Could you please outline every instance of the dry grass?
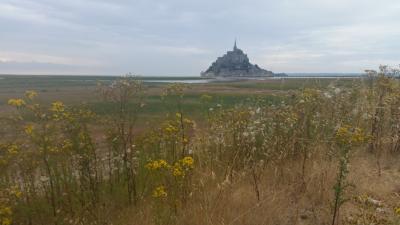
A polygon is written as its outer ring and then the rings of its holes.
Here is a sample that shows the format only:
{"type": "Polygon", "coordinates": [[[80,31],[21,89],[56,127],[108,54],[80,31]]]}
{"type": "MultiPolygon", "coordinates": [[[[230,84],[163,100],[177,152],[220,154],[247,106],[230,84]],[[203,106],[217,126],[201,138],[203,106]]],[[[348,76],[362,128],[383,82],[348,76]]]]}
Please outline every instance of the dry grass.
{"type": "MultiPolygon", "coordinates": [[[[301,163],[297,160],[290,161],[279,167],[271,166],[263,169],[260,186],[261,194],[260,202],[257,200],[249,173],[237,174],[235,180],[231,182],[215,177],[211,171],[198,172],[199,181],[194,187],[192,197],[189,202],[179,214],[175,224],[212,225],[269,225],[273,224],[286,225],[302,225],[331,224],[333,188],[337,171],[337,163],[320,156],[312,159],[307,167],[307,174],[303,181],[301,177],[301,163]]],[[[356,204],[353,198],[363,195],[367,195],[376,200],[380,201],[385,212],[375,212],[378,216],[387,217],[393,217],[392,208],[400,202],[400,161],[398,157],[388,157],[385,161],[381,177],[378,176],[374,157],[367,153],[361,151],[354,154],[351,159],[351,170],[348,181],[353,184],[349,192],[349,201],[344,205],[340,216],[345,219],[360,211],[360,206],[356,204]]],[[[141,209],[139,213],[133,209],[128,213],[124,212],[122,220],[116,220],[116,224],[154,224],[152,211],[141,209]]]]}

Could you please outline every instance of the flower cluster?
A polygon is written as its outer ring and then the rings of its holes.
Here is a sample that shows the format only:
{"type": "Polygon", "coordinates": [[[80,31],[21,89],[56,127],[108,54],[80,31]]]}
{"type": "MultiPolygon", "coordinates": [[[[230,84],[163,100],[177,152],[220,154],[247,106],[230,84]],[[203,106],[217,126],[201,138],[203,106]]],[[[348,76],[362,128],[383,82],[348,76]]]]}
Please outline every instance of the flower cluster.
{"type": "Polygon", "coordinates": [[[172,175],[176,177],[183,177],[185,176],[185,172],[190,170],[194,168],[194,160],[192,157],[188,156],[180,160],[179,160],[172,165],[174,166],[172,166],[162,159],[158,160],[154,160],[147,163],[145,167],[149,170],[155,170],[164,169],[171,170],[172,175]]]}
{"type": "Polygon", "coordinates": [[[170,134],[177,133],[179,130],[177,127],[170,124],[166,124],[164,128],[164,131],[168,134],[170,134]]]}
{"type": "Polygon", "coordinates": [[[315,102],[316,100],[320,95],[320,91],[315,89],[306,88],[303,92],[301,96],[302,102],[301,100],[302,104],[304,102],[315,102]]]}
{"type": "Polygon", "coordinates": [[[19,107],[26,105],[26,102],[22,99],[9,99],[8,102],[8,104],[12,106],[19,107]]]}
{"type": "Polygon", "coordinates": [[[159,179],[162,178],[161,185],[155,187],[152,193],[153,198],[163,198],[167,197],[166,185],[170,192],[171,196],[174,196],[176,191],[184,185],[183,179],[187,177],[189,171],[194,168],[194,160],[191,156],[187,156],[170,165],[166,160],[161,159],[159,160],[155,160],[148,162],[145,166],[149,171],[153,171],[156,179],[160,181],[159,179]]]}
{"type": "Polygon", "coordinates": [[[63,103],[59,101],[55,101],[57,102],[53,102],[50,110],[54,112],[63,112],[65,111],[65,107],[63,103]]]}
{"type": "Polygon", "coordinates": [[[154,191],[153,192],[152,196],[155,198],[163,198],[167,197],[168,194],[167,193],[165,187],[161,185],[161,186],[156,187],[154,191]]]}
{"type": "Polygon", "coordinates": [[[339,144],[359,144],[365,141],[366,139],[366,137],[363,132],[362,129],[358,128],[354,128],[348,125],[343,125],[338,128],[335,136],[336,140],[339,144]]]}
{"type": "Polygon", "coordinates": [[[53,112],[53,117],[56,121],[66,117],[67,115],[66,111],[65,106],[61,101],[57,101],[53,102],[49,110],[53,112]]]}
{"type": "Polygon", "coordinates": [[[10,207],[6,206],[0,206],[0,219],[1,225],[11,225],[12,223],[11,217],[12,215],[12,211],[10,207]]]}
{"type": "Polygon", "coordinates": [[[165,169],[169,169],[171,167],[165,160],[161,159],[160,160],[156,160],[148,162],[145,167],[150,170],[156,170],[164,168],[165,169]]]}
{"type": "Polygon", "coordinates": [[[184,177],[185,175],[185,174],[182,167],[178,164],[180,163],[175,163],[173,169],[173,173],[172,171],[173,176],[178,177],[184,177]]]}
{"type": "Polygon", "coordinates": [[[180,162],[183,166],[187,168],[192,168],[193,170],[194,159],[192,157],[188,156],[189,157],[184,157],[184,158],[180,160],[180,162]]]}
{"type": "Polygon", "coordinates": [[[10,190],[10,194],[16,198],[19,199],[22,197],[22,193],[20,189],[16,186],[12,187],[10,190]]]}
{"type": "Polygon", "coordinates": [[[186,173],[190,170],[194,168],[194,164],[193,166],[194,161],[192,157],[188,156],[180,160],[175,163],[172,169],[172,172],[173,176],[177,177],[181,177],[181,178],[185,177],[186,173]]]}
{"type": "Polygon", "coordinates": [[[12,199],[19,199],[22,195],[20,191],[15,187],[8,188],[4,188],[2,187],[4,186],[0,187],[0,225],[9,225],[13,224],[13,220],[12,219],[14,215],[12,206],[13,204],[12,199]]]}
{"type": "Polygon", "coordinates": [[[26,91],[25,94],[26,98],[30,99],[28,100],[33,100],[38,95],[37,92],[30,90],[31,91],[26,91]]]}

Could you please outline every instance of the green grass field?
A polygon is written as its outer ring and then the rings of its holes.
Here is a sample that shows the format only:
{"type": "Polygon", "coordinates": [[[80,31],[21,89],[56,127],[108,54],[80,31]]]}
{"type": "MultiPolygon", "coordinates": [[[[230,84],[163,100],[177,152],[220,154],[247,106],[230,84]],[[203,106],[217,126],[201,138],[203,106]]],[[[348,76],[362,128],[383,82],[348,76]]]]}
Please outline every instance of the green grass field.
{"type": "MultiPolygon", "coordinates": [[[[307,79],[274,79],[262,81],[245,80],[226,82],[215,82],[196,84],[186,84],[187,88],[186,93],[183,99],[183,112],[196,120],[200,120],[207,112],[211,108],[215,108],[217,105],[229,108],[239,104],[250,105],[256,102],[264,102],[264,104],[272,104],[280,102],[285,98],[288,91],[309,88],[325,88],[330,85],[348,87],[360,81],[357,79],[327,79],[309,78],[307,79]],[[212,100],[205,105],[201,101],[201,96],[205,94],[212,96],[212,100]]],[[[103,115],[113,113],[115,108],[114,104],[103,100],[97,91],[97,85],[100,83],[107,85],[120,77],[102,76],[21,76],[2,75],[0,78],[0,111],[8,110],[7,101],[11,98],[21,97],[26,90],[36,90],[39,94],[39,99],[44,103],[48,104],[57,100],[73,105],[85,104],[96,113],[103,115]]],[[[137,77],[144,82],[146,88],[144,102],[145,105],[140,112],[140,116],[145,119],[139,121],[145,121],[150,118],[157,121],[157,118],[162,118],[172,110],[168,103],[162,100],[161,94],[163,89],[167,87],[170,83],[145,82],[151,80],[197,80],[202,79],[199,77],[137,77]]]]}
{"type": "MultiPolygon", "coordinates": [[[[262,101],[268,104],[273,104],[282,100],[287,91],[296,90],[307,88],[324,88],[330,85],[341,86],[351,86],[354,82],[358,82],[358,79],[321,79],[313,78],[311,79],[281,79],[261,81],[246,81],[216,82],[197,84],[186,84],[187,88],[183,101],[184,102],[183,111],[192,117],[198,119],[206,113],[205,105],[201,103],[201,96],[205,94],[212,96],[212,100],[207,105],[207,109],[220,105],[224,107],[231,107],[238,104],[246,104],[250,105],[256,101],[262,101]]],[[[26,90],[36,90],[39,94],[39,99],[45,103],[49,103],[58,100],[74,105],[85,104],[95,112],[102,115],[112,113],[115,106],[111,103],[104,101],[96,91],[96,86],[100,83],[107,85],[120,77],[102,76],[21,76],[2,75],[0,78],[0,110],[6,110],[8,99],[22,96],[26,90]]],[[[161,93],[168,83],[146,82],[150,80],[199,80],[199,77],[137,77],[145,82],[146,91],[146,96],[144,100],[145,106],[141,111],[141,116],[148,118],[154,118],[164,115],[169,112],[169,106],[161,99],[161,93]]]]}

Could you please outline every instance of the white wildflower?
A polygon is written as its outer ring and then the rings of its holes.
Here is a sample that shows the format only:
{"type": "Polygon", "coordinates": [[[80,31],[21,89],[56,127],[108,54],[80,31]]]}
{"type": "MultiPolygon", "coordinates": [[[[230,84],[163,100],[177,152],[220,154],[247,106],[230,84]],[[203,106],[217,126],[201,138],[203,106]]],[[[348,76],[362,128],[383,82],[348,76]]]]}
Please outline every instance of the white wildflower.
{"type": "Polygon", "coordinates": [[[330,93],[325,92],[324,95],[326,98],[331,98],[332,97],[330,93]]]}
{"type": "Polygon", "coordinates": [[[40,179],[40,181],[45,182],[46,182],[50,179],[46,176],[41,176],[40,179]]]}

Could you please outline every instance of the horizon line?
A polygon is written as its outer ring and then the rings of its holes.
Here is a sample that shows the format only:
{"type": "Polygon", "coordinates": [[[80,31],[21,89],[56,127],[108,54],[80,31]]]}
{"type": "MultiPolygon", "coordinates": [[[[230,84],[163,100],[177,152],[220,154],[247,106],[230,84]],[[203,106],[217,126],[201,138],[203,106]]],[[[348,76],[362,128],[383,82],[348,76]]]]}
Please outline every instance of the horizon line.
{"type": "MultiPolygon", "coordinates": [[[[51,74],[53,73],[45,74],[39,74],[19,73],[0,73],[0,76],[101,76],[105,77],[110,76],[115,77],[113,76],[119,77],[126,76],[147,77],[202,77],[199,75],[145,75],[129,73],[123,74],[51,74]]],[[[351,74],[353,75],[360,74],[358,75],[365,74],[365,72],[280,72],[274,74],[282,74],[282,73],[290,75],[291,74],[327,74],[325,75],[334,74],[351,74]]]]}

